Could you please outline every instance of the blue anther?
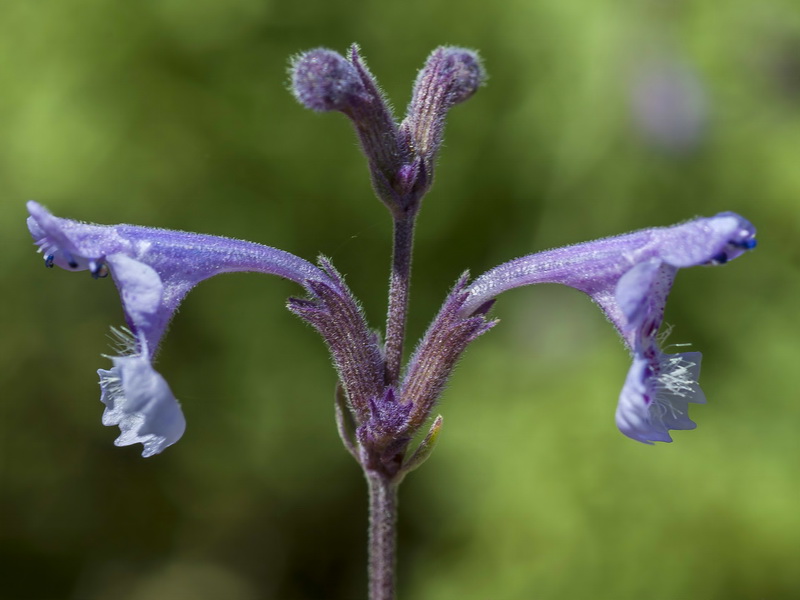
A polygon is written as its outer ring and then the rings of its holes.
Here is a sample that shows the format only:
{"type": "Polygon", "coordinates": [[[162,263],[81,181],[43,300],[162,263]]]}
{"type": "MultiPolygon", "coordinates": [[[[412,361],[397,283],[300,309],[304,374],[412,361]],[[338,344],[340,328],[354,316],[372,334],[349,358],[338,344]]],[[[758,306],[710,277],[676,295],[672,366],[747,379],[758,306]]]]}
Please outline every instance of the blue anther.
{"type": "Polygon", "coordinates": [[[744,240],[731,242],[732,245],[741,248],[749,250],[755,248],[757,244],[757,240],[754,238],[749,238],[744,240]]]}
{"type": "Polygon", "coordinates": [[[44,257],[44,262],[46,267],[49,268],[53,268],[54,264],[54,256],[53,254],[49,254],[44,257]]]}

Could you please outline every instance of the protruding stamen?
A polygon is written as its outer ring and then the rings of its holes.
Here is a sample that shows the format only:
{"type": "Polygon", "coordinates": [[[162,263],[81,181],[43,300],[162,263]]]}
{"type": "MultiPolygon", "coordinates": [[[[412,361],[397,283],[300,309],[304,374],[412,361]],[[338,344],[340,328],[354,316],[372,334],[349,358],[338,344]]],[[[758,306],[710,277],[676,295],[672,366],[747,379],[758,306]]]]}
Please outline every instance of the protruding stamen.
{"type": "MultiPolygon", "coordinates": [[[[121,357],[137,355],[141,353],[141,347],[136,337],[132,331],[126,327],[112,327],[110,329],[112,333],[108,336],[111,341],[113,350],[121,357]]],[[[113,356],[103,354],[105,357],[113,360],[113,356]]]]}
{"type": "Polygon", "coordinates": [[[724,251],[710,259],[706,264],[711,265],[721,265],[726,263],[729,259],[728,255],[724,251]]]}
{"type": "Polygon", "coordinates": [[[53,268],[54,264],[54,256],[53,254],[49,254],[44,257],[44,263],[47,269],[48,268],[53,268]]]}
{"type": "Polygon", "coordinates": [[[65,258],[67,259],[67,265],[72,269],[77,269],[79,266],[79,264],[69,252],[64,251],[63,253],[65,258]]]}
{"type": "Polygon", "coordinates": [[[100,278],[104,278],[108,276],[109,270],[106,264],[95,261],[90,261],[89,266],[90,271],[92,278],[96,279],[100,278]]]}

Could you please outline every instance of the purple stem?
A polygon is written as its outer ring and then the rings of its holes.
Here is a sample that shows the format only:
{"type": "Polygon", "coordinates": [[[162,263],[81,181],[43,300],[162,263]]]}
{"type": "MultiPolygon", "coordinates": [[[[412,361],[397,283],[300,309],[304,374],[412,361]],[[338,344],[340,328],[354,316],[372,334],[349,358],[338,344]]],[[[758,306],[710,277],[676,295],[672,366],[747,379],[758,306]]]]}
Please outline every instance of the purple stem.
{"type": "Polygon", "coordinates": [[[385,476],[374,472],[366,472],[369,491],[369,600],[395,600],[395,562],[397,505],[397,483],[385,476]]]}
{"type": "Polygon", "coordinates": [[[402,360],[409,296],[412,249],[415,215],[406,215],[394,218],[394,241],[386,331],[385,351],[387,384],[396,384],[399,377],[402,360]]]}

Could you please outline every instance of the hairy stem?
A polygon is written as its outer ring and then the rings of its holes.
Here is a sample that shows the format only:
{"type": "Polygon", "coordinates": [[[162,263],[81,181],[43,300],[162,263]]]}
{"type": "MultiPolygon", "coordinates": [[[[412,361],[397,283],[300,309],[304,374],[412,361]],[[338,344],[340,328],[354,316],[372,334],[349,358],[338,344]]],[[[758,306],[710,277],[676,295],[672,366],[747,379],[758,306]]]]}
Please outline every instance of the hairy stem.
{"type": "Polygon", "coordinates": [[[378,473],[366,472],[369,489],[369,600],[393,600],[395,596],[395,560],[397,509],[397,483],[378,473]]]}
{"type": "Polygon", "coordinates": [[[391,384],[396,383],[399,376],[402,360],[409,298],[410,278],[414,225],[415,219],[413,215],[394,219],[394,239],[386,331],[385,353],[386,357],[387,382],[391,384]]]}

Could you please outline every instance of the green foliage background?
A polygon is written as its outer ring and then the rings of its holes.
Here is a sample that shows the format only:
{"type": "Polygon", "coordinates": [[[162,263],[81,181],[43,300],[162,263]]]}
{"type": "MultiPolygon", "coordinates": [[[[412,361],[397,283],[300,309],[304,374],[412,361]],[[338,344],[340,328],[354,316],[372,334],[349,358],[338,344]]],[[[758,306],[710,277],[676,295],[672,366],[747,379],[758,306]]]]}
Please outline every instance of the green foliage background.
{"type": "Polygon", "coordinates": [[[138,448],[113,448],[116,429],[102,428],[95,369],[106,365],[108,326],[123,323],[113,283],[42,267],[24,225],[24,200],[34,197],[59,215],[104,223],[126,222],[235,236],[276,246],[310,259],[323,252],[343,271],[377,327],[385,309],[390,222],[373,196],[354,135],[342,115],[315,115],[299,107],[286,90],[287,58],[317,45],[342,50],[356,40],[401,114],[416,71],[435,45],[454,44],[480,49],[491,77],[488,86],[451,114],[433,191],[425,201],[418,232],[410,329],[413,339],[421,334],[449,286],[466,267],[476,275],[504,260],[538,250],[730,209],[746,215],[759,229],[760,248],[726,267],[682,271],[667,308],[673,342],[690,342],[704,353],[702,383],[710,404],[692,410],[699,431],[676,434],[675,444],[647,447],[624,438],[613,425],[616,399],[628,367],[626,352],[595,307],[576,291],[547,286],[510,292],[495,307],[503,323],[469,350],[440,406],[445,423],[437,452],[401,489],[399,592],[406,599],[775,599],[800,597],[799,437],[800,283],[800,8],[795,0],[757,2],[562,0],[351,2],[324,0],[3,0],[0,4],[0,277],[0,597],[9,599],[228,600],[362,597],[365,586],[365,487],[359,471],[336,437],[333,422],[334,373],[317,335],[282,308],[285,297],[299,291],[286,281],[242,274],[216,278],[190,294],[163,346],[158,366],[182,401],[189,426],[183,441],[156,458],[141,460],[138,448]],[[633,76],[658,58],[683,64],[700,78],[710,117],[700,143],[689,152],[673,153],[649,143],[633,125],[630,99],[633,76]]]}

